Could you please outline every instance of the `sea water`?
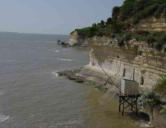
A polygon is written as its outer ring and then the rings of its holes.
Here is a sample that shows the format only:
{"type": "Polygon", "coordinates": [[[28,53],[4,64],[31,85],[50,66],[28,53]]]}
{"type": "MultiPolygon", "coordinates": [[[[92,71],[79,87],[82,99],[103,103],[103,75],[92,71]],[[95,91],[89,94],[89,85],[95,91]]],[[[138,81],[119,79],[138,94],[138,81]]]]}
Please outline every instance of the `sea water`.
{"type": "Polygon", "coordinates": [[[106,100],[110,96],[105,96],[106,94],[102,93],[95,89],[79,84],[75,83],[64,78],[58,77],[57,72],[69,69],[78,68],[89,63],[88,50],[80,48],[64,48],[56,44],[58,39],[63,40],[67,40],[69,36],[57,35],[27,34],[8,33],[0,33],[0,128],[121,128],[119,127],[130,128],[134,127],[130,119],[122,118],[118,113],[115,107],[115,104],[106,100]]]}

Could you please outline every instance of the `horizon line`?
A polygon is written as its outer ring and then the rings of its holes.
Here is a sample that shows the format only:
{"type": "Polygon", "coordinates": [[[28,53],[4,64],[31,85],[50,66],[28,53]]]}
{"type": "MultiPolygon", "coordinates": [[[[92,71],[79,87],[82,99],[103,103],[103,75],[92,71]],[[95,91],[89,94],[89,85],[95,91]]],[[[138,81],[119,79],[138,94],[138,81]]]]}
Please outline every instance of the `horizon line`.
{"type": "Polygon", "coordinates": [[[49,33],[42,33],[28,32],[21,32],[7,31],[0,31],[0,33],[7,33],[20,34],[27,34],[40,35],[60,35],[69,36],[71,34],[63,34],[49,33]]]}

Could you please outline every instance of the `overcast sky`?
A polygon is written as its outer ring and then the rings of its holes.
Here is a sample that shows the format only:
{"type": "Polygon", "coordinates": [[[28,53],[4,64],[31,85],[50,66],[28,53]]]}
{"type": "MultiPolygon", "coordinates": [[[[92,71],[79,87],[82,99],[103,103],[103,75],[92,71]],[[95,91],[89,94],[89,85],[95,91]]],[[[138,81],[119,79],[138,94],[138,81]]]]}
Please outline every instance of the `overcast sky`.
{"type": "Polygon", "coordinates": [[[104,20],[111,16],[111,12],[113,7],[122,4],[123,0],[0,0],[0,31],[16,32],[33,33],[40,33],[61,34],[68,34],[76,28],[79,28],[88,26],[103,19],[104,20]]]}

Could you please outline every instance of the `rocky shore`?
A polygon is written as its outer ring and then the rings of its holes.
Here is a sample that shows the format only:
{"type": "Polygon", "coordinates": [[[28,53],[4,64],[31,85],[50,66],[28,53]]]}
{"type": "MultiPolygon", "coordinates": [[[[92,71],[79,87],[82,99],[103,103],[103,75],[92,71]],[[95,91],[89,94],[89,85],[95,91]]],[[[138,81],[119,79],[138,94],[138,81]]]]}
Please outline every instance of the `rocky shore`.
{"type": "Polygon", "coordinates": [[[97,88],[103,91],[107,91],[109,89],[105,87],[104,88],[103,84],[105,81],[98,76],[99,77],[96,77],[96,73],[95,72],[89,71],[83,67],[79,68],[81,69],[69,70],[67,70],[59,72],[57,72],[59,76],[61,76],[73,81],[77,82],[78,83],[86,84],[95,87],[93,88],[97,88]],[[84,73],[86,72],[86,74],[82,74],[84,73]]]}
{"type": "MultiPolygon", "coordinates": [[[[101,71],[102,72],[96,71],[88,65],[85,66],[78,69],[70,70],[68,70],[57,72],[58,76],[64,77],[75,82],[80,83],[84,85],[92,86],[92,87],[97,89],[105,93],[108,93],[113,95],[114,97],[118,96],[119,92],[120,81],[116,80],[112,75],[110,81],[110,77],[108,78],[105,73],[101,71]],[[110,83],[115,82],[116,84],[117,85],[113,85],[110,83]]],[[[139,128],[154,128],[153,126],[149,121],[149,119],[148,115],[143,112],[140,112],[137,116],[132,114],[133,113],[128,113],[127,116],[128,116],[134,120],[139,124],[139,128]]]]}

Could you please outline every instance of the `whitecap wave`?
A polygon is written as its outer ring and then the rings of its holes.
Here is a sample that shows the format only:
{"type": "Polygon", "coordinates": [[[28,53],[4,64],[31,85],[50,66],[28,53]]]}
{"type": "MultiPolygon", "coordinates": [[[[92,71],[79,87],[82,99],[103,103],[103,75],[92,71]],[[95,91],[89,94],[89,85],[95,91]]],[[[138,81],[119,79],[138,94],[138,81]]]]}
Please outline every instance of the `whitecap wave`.
{"type": "Polygon", "coordinates": [[[72,62],[73,60],[73,59],[61,58],[57,58],[57,60],[63,61],[72,62]]]}
{"type": "Polygon", "coordinates": [[[0,114],[0,115],[0,122],[3,122],[9,119],[11,117],[6,115],[0,114]]]}
{"type": "Polygon", "coordinates": [[[49,49],[49,51],[57,53],[61,52],[59,51],[61,50],[54,49],[49,49]]]}
{"type": "Polygon", "coordinates": [[[56,50],[53,52],[59,53],[60,51],[61,50],[56,50]]]}
{"type": "Polygon", "coordinates": [[[69,121],[61,123],[56,123],[56,127],[60,127],[64,128],[78,126],[80,125],[84,122],[81,120],[72,120],[70,121],[69,121]]]}

